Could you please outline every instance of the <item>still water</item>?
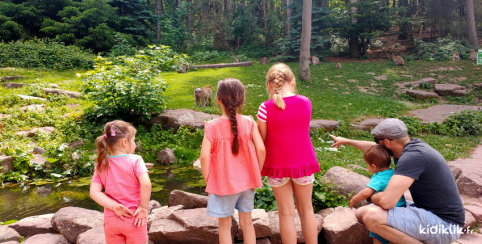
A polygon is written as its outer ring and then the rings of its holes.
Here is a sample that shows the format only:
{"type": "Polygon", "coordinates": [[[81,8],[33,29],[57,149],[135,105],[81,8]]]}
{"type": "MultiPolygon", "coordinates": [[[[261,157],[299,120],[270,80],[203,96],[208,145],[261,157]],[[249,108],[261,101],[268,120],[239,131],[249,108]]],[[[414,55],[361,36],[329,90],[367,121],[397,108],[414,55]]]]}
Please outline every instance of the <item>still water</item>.
{"type": "MultiPolygon", "coordinates": [[[[30,216],[53,213],[63,207],[72,206],[96,210],[103,211],[103,208],[93,201],[89,195],[89,190],[91,177],[78,178],[79,179],[56,182],[36,181],[24,184],[7,184],[2,188],[0,185],[0,222],[11,220],[18,220],[30,216]]],[[[183,168],[157,166],[149,170],[152,184],[152,191],[151,200],[156,200],[163,205],[167,205],[170,192],[174,190],[181,190],[199,194],[208,195],[204,192],[205,186],[202,174],[191,167],[181,167],[183,168]]]]}

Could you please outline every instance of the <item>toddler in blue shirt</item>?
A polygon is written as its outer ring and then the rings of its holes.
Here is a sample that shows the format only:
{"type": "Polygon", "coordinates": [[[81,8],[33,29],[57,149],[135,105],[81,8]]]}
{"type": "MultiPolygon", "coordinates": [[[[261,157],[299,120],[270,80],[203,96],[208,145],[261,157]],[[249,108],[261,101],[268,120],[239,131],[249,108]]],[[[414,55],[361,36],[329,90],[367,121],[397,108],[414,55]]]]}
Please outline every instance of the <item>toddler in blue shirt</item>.
{"type": "MultiPolygon", "coordinates": [[[[390,180],[394,173],[394,170],[390,168],[391,160],[390,156],[388,152],[383,146],[379,145],[375,145],[365,152],[364,157],[366,164],[367,162],[368,169],[373,175],[371,179],[366,188],[357,194],[351,199],[349,203],[351,208],[358,202],[366,199],[370,197],[374,194],[385,190],[390,180]]],[[[374,233],[370,232],[370,237],[374,237],[374,244],[389,244],[389,242],[378,235],[374,233]]],[[[396,207],[402,207],[406,206],[406,202],[404,196],[402,196],[396,205],[396,207]]]]}

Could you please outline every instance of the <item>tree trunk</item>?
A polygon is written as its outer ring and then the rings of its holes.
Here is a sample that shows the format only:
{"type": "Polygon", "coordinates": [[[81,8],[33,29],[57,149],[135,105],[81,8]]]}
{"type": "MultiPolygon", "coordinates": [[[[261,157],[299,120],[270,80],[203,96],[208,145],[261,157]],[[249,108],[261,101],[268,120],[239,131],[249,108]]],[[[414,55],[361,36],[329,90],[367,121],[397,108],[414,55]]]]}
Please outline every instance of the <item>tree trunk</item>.
{"type": "Polygon", "coordinates": [[[329,5],[329,0],[322,0],[321,5],[323,8],[327,8],[329,5]]]}
{"type": "MultiPolygon", "coordinates": [[[[292,14],[292,10],[291,8],[287,8],[287,20],[288,30],[288,34],[291,30],[292,32],[292,22],[291,24],[290,19],[292,14]]],[[[291,4],[291,0],[286,0],[287,7],[288,6],[292,5],[291,4]]]]}
{"type": "Polygon", "coordinates": [[[308,81],[312,82],[309,65],[311,33],[312,0],[303,0],[302,15],[302,27],[301,42],[300,49],[299,72],[299,77],[301,81],[308,81]]]}
{"type": "MultiPolygon", "coordinates": [[[[349,42],[350,50],[350,58],[355,59],[359,59],[360,57],[359,37],[357,32],[356,31],[352,31],[350,34],[349,42]]],[[[357,13],[357,11],[358,9],[352,5],[351,10],[352,15],[358,14],[357,13]]],[[[357,23],[357,19],[353,17],[352,18],[352,24],[356,24],[357,23]]],[[[357,0],[351,0],[351,3],[356,3],[359,1],[357,0]]]]}
{"type": "Polygon", "coordinates": [[[161,41],[161,30],[160,26],[161,8],[161,0],[156,0],[156,15],[157,19],[156,30],[156,40],[159,45],[161,41]]]}
{"type": "Polygon", "coordinates": [[[287,17],[285,16],[287,16],[285,8],[286,8],[286,0],[282,0],[281,3],[282,4],[281,7],[281,13],[283,17],[284,18],[281,18],[285,20],[283,24],[284,32],[284,36],[287,36],[288,32],[287,17]]]}
{"type": "Polygon", "coordinates": [[[181,0],[176,0],[176,8],[179,9],[180,9],[181,5],[181,0]]]}
{"type": "Polygon", "coordinates": [[[227,15],[228,15],[229,11],[229,0],[224,0],[224,14],[227,15]]]}
{"type": "Polygon", "coordinates": [[[472,46],[477,47],[479,46],[478,41],[476,29],[475,24],[474,5],[474,0],[466,0],[467,18],[468,29],[469,41],[470,42],[472,46]]]}
{"type": "Polygon", "coordinates": [[[263,0],[263,10],[264,26],[265,42],[267,45],[268,43],[268,36],[267,19],[267,4],[266,0],[263,0]]]}
{"type": "MultiPolygon", "coordinates": [[[[399,29],[400,33],[397,39],[404,40],[408,38],[408,27],[406,23],[401,25],[400,24],[399,29]]],[[[401,7],[405,7],[405,11],[402,17],[408,17],[410,12],[409,6],[408,4],[408,0],[399,0],[399,6],[401,7]]]]}
{"type": "Polygon", "coordinates": [[[188,7],[187,5],[188,10],[187,21],[186,25],[187,29],[191,32],[191,27],[193,16],[193,11],[192,0],[187,0],[187,3],[188,7]]]}
{"type": "Polygon", "coordinates": [[[393,8],[397,7],[396,6],[396,0],[393,0],[393,8]]]}

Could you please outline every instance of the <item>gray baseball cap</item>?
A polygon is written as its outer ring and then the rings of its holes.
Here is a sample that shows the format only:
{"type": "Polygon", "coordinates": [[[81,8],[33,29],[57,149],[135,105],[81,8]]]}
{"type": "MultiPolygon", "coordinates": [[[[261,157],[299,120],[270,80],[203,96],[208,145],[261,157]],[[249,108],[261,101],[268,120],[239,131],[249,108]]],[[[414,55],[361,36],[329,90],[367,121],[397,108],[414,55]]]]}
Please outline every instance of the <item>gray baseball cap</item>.
{"type": "Polygon", "coordinates": [[[371,135],[381,138],[388,139],[394,139],[403,138],[401,137],[407,136],[407,128],[404,122],[398,119],[394,118],[387,118],[381,122],[371,131],[371,135]]]}

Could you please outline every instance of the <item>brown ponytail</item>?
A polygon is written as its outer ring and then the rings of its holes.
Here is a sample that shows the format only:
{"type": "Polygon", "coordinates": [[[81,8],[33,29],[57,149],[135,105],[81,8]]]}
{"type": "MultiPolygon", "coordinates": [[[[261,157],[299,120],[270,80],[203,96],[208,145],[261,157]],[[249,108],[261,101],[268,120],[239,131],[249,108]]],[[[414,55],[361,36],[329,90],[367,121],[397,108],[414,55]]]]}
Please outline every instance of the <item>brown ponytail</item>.
{"type": "Polygon", "coordinates": [[[112,152],[115,148],[117,144],[122,139],[126,138],[130,140],[136,134],[136,130],[131,124],[124,121],[119,120],[115,120],[106,124],[104,128],[104,135],[97,137],[96,142],[98,153],[96,161],[96,166],[95,170],[100,174],[104,171],[108,171],[109,165],[109,157],[108,152],[112,152]]]}
{"type": "Polygon", "coordinates": [[[218,100],[224,105],[226,112],[230,118],[231,126],[231,130],[234,136],[232,148],[232,152],[235,156],[239,153],[239,144],[237,122],[237,117],[236,119],[237,110],[241,108],[244,103],[245,97],[245,90],[243,84],[239,80],[232,78],[226,78],[226,79],[219,81],[216,95],[218,100]]]}
{"type": "Polygon", "coordinates": [[[274,87],[274,93],[272,96],[275,103],[278,108],[285,109],[286,105],[283,99],[282,92],[282,88],[285,82],[291,83],[294,79],[294,75],[290,68],[285,64],[279,63],[274,65],[270,68],[266,77],[267,81],[267,84],[272,83],[274,87]]]}

